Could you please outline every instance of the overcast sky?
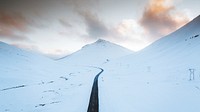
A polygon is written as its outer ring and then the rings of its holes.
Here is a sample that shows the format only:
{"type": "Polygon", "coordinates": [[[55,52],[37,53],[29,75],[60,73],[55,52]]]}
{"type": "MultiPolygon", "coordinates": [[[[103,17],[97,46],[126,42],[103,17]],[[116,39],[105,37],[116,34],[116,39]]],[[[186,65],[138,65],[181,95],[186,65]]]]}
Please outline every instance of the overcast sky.
{"type": "Polygon", "coordinates": [[[0,0],[0,41],[33,51],[40,52],[49,55],[62,55],[69,54],[79,49],[86,44],[91,43],[101,38],[123,46],[132,50],[137,51],[143,48],[158,39],[174,31],[200,14],[199,6],[200,2],[199,0],[131,0],[0,0]]]}

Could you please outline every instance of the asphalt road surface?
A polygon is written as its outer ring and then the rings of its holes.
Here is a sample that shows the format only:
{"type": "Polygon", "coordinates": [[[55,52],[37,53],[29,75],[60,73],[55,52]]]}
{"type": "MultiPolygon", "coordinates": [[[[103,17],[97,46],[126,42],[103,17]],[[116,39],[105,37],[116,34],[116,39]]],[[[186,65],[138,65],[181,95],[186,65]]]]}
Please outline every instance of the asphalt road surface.
{"type": "Polygon", "coordinates": [[[99,104],[98,89],[98,78],[100,75],[104,70],[101,68],[97,68],[101,70],[102,71],[98,73],[94,79],[92,90],[91,92],[89,104],[87,112],[99,112],[99,104]]]}

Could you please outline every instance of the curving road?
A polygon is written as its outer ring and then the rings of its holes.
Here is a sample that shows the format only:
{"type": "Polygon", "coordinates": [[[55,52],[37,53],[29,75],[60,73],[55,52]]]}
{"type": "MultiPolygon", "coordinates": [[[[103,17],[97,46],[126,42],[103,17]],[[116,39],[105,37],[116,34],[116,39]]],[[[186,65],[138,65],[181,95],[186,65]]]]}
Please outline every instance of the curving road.
{"type": "Polygon", "coordinates": [[[94,79],[92,90],[91,92],[89,104],[87,112],[99,112],[99,104],[98,89],[98,78],[100,75],[104,70],[102,68],[94,67],[101,70],[96,76],[94,79]]]}

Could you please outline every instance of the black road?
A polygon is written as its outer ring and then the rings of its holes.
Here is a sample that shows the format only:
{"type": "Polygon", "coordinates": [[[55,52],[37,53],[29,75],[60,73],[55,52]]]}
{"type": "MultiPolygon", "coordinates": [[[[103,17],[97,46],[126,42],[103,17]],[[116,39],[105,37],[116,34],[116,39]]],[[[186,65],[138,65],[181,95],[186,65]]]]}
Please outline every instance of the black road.
{"type": "Polygon", "coordinates": [[[104,71],[102,68],[97,68],[101,70],[102,71],[98,73],[95,78],[93,84],[92,91],[91,92],[89,104],[87,112],[99,112],[99,104],[98,89],[98,78],[100,74],[104,71]]]}

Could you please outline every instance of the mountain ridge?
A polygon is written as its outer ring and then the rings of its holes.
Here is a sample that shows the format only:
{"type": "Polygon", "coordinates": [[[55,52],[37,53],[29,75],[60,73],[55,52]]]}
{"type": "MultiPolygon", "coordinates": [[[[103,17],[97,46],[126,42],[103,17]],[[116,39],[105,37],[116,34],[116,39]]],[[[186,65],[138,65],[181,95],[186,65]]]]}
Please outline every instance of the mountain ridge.
{"type": "MultiPolygon", "coordinates": [[[[133,53],[133,51],[131,51],[121,46],[110,42],[102,39],[99,39],[93,43],[89,44],[88,44],[84,46],[79,50],[69,55],[59,59],[59,61],[62,61],[70,63],[70,59],[71,60],[74,60],[78,61],[83,64],[91,64],[104,63],[108,61],[109,60],[115,59],[120,57],[126,55],[133,53]],[[77,58],[80,57],[81,55],[82,59],[83,60],[80,60],[77,58]],[[83,61],[84,60],[86,61],[83,61]]],[[[76,64],[74,63],[78,64],[78,62],[73,62],[75,61],[71,62],[71,63],[76,64]]]]}
{"type": "Polygon", "coordinates": [[[141,63],[145,63],[145,64],[141,66],[149,65],[157,67],[161,65],[164,69],[166,66],[164,65],[169,65],[166,67],[175,66],[173,65],[185,67],[189,65],[198,68],[198,63],[200,63],[200,60],[197,60],[198,58],[200,46],[199,41],[200,43],[200,16],[199,16],[194,19],[179,29],[172,33],[158,40],[140,51],[136,52],[136,53],[125,56],[114,62],[117,63],[121,63],[133,65],[133,64],[134,62],[136,65],[141,63]],[[129,61],[133,62],[133,63],[129,63],[131,62],[129,61]]]}

